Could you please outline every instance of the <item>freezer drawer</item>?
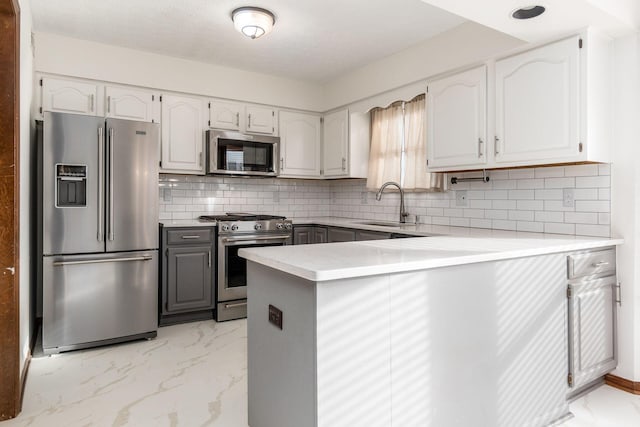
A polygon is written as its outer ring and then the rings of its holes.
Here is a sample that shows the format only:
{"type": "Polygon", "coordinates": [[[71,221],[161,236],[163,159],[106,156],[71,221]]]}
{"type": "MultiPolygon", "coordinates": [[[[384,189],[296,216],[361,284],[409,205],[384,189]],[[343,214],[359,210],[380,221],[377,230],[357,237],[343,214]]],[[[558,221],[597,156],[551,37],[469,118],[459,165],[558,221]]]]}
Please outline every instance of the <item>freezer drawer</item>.
{"type": "Polygon", "coordinates": [[[43,349],[46,354],[98,345],[146,336],[155,336],[157,328],[158,268],[158,251],[141,251],[98,255],[54,256],[44,257],[43,264],[43,349]]]}

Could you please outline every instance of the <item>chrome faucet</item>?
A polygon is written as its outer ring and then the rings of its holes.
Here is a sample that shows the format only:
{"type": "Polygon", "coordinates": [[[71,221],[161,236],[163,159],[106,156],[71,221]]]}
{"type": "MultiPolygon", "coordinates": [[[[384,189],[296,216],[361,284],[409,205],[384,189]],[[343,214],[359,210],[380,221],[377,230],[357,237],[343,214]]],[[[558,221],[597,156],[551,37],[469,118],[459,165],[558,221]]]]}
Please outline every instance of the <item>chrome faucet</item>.
{"type": "Polygon", "coordinates": [[[383,184],[378,191],[376,195],[376,200],[380,202],[384,190],[387,186],[392,185],[396,186],[399,190],[400,194],[400,204],[399,223],[406,223],[406,218],[409,214],[405,211],[404,198],[404,191],[398,183],[389,181],[383,184]]]}

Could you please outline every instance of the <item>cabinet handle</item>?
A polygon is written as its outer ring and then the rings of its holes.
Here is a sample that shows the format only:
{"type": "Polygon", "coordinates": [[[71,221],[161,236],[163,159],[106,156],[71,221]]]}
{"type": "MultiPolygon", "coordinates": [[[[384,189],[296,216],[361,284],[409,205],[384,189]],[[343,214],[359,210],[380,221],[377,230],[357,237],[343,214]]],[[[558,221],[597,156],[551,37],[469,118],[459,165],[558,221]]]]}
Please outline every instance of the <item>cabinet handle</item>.
{"type": "Polygon", "coordinates": [[[107,98],[107,113],[110,113],[110,101],[111,97],[109,95],[107,98]]]}
{"type": "Polygon", "coordinates": [[[190,240],[194,239],[198,239],[201,237],[197,235],[184,235],[180,237],[183,239],[190,240]]]}
{"type": "Polygon", "coordinates": [[[200,167],[203,167],[203,154],[201,151],[199,154],[199,163],[200,167]]]}
{"type": "Polygon", "coordinates": [[[280,169],[282,170],[284,167],[284,158],[281,158],[280,161],[280,169]]]}
{"type": "Polygon", "coordinates": [[[480,159],[483,155],[483,153],[482,144],[484,143],[482,139],[480,138],[478,138],[478,156],[480,159]]]}
{"type": "Polygon", "coordinates": [[[211,251],[209,251],[208,254],[208,267],[211,268],[211,251]]]}
{"type": "Polygon", "coordinates": [[[600,262],[592,263],[591,265],[592,267],[597,268],[602,267],[610,264],[606,261],[598,261],[600,262]]]}
{"type": "Polygon", "coordinates": [[[499,155],[500,153],[498,146],[500,141],[500,138],[497,136],[495,136],[494,139],[494,155],[499,155]]]}
{"type": "Polygon", "coordinates": [[[237,112],[236,115],[236,126],[240,127],[239,126],[239,112],[237,112]]]}
{"type": "Polygon", "coordinates": [[[342,171],[346,171],[346,160],[343,156],[342,161],[342,171]]]}
{"type": "Polygon", "coordinates": [[[90,111],[93,112],[94,112],[94,96],[92,93],[90,96],[90,111]]]}
{"type": "Polygon", "coordinates": [[[251,126],[251,114],[248,114],[248,126],[247,126],[250,130],[251,126]]]}

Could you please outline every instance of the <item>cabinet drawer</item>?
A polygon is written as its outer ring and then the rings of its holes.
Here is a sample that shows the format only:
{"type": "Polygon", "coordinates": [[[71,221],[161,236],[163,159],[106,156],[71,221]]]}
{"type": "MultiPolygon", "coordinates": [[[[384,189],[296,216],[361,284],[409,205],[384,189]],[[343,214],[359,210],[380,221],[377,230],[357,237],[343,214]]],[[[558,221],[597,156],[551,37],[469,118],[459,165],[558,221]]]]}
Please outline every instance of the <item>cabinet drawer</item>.
{"type": "Polygon", "coordinates": [[[189,244],[207,242],[211,242],[213,238],[213,230],[209,228],[199,228],[197,229],[191,229],[169,230],[167,232],[167,244],[189,244]]]}
{"type": "Polygon", "coordinates": [[[610,273],[615,273],[616,268],[615,249],[610,249],[601,251],[572,255],[568,256],[568,275],[569,279],[597,274],[610,273]]]}

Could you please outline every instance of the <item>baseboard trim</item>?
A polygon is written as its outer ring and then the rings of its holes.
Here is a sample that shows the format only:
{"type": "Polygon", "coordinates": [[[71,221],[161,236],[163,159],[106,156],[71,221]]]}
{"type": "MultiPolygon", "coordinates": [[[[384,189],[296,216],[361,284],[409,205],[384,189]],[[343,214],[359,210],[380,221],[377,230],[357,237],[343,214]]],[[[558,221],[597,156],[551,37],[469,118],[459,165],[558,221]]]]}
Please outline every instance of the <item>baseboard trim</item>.
{"type": "Polygon", "coordinates": [[[640,382],[636,382],[617,376],[608,373],[605,377],[605,383],[610,386],[614,387],[629,393],[640,395],[640,382]]]}

